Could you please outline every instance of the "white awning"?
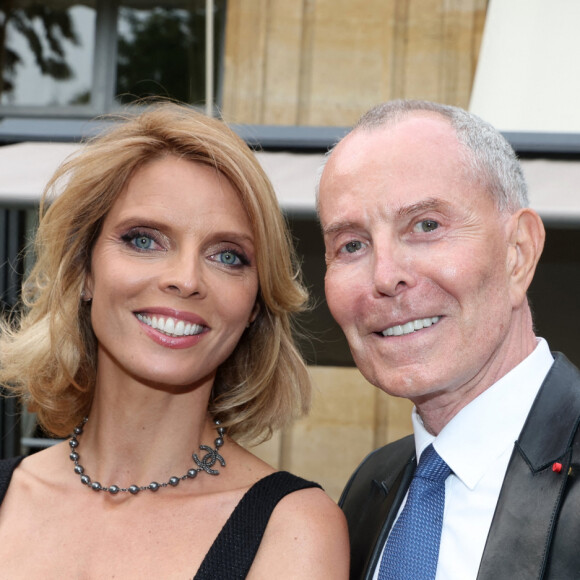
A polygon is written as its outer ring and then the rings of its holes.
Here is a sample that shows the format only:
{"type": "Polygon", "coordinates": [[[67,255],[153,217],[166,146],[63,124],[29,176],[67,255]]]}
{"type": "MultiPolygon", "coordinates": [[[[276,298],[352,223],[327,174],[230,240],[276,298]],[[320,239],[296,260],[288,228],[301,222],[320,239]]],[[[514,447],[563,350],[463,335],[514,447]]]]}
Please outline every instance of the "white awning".
{"type": "Polygon", "coordinates": [[[0,147],[0,205],[8,205],[20,207],[30,206],[37,203],[46,184],[58,166],[69,156],[78,151],[79,145],[67,143],[19,143],[19,144],[0,147]]]}
{"type": "MultiPolygon", "coordinates": [[[[79,149],[80,145],[67,143],[22,143],[0,147],[0,206],[29,207],[37,203],[45,185],[59,164],[79,149]]],[[[529,186],[530,204],[547,221],[554,223],[572,223],[580,225],[580,161],[539,160],[522,160],[522,164],[529,186]]],[[[315,211],[314,185],[317,171],[323,160],[323,154],[272,152],[258,152],[257,156],[273,184],[283,209],[290,212],[304,213],[313,215],[315,211]]]]}
{"type": "MultiPolygon", "coordinates": [[[[22,207],[31,206],[37,203],[46,184],[56,169],[66,158],[75,154],[82,145],[70,143],[27,142],[0,147],[0,205],[22,207]]],[[[314,182],[317,169],[322,164],[323,154],[309,154],[273,153],[259,152],[257,156],[273,184],[284,210],[300,212],[305,211],[310,212],[314,211],[314,182]]]]}
{"type": "Polygon", "coordinates": [[[580,227],[580,161],[568,161],[535,159],[533,160],[522,160],[521,162],[528,185],[529,192],[530,206],[536,210],[547,223],[575,224],[575,227],[580,227]]]}

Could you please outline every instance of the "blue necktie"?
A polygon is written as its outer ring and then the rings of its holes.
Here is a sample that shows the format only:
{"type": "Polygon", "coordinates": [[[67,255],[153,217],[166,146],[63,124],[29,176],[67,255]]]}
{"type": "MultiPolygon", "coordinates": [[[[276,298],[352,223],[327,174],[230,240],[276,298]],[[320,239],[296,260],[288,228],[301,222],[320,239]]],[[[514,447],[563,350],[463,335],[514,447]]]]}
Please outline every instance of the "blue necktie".
{"type": "Polygon", "coordinates": [[[429,445],[422,454],[409,489],[406,503],[389,536],[385,547],[379,571],[379,580],[433,580],[436,574],[445,500],[445,481],[450,473],[450,468],[436,452],[433,445],[429,445]]]}

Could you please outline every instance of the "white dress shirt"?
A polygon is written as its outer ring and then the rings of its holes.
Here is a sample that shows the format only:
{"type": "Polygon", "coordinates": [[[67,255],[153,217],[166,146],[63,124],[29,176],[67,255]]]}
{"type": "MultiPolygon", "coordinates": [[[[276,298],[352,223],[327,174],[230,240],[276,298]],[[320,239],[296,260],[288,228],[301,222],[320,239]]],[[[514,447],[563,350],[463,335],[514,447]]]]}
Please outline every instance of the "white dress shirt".
{"type": "MultiPolygon", "coordinates": [[[[445,507],[436,580],[468,580],[476,578],[488,533],[514,444],[520,434],[535,398],[544,379],[553,363],[553,359],[545,339],[539,339],[536,348],[528,357],[458,413],[442,430],[436,438],[427,432],[418,413],[413,408],[412,417],[417,458],[431,442],[439,454],[451,468],[452,473],[446,481],[445,507]]],[[[372,578],[378,579],[380,560],[372,578]]]]}

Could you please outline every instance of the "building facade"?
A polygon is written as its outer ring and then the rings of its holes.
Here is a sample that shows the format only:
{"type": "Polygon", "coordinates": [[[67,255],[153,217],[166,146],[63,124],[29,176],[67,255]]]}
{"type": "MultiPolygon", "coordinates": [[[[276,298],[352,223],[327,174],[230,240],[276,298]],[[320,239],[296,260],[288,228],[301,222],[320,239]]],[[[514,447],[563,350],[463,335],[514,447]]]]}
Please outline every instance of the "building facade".
{"type": "MultiPolygon", "coordinates": [[[[495,84],[493,71],[502,72],[510,55],[531,37],[535,46],[523,46],[522,55],[554,45],[557,26],[546,28],[546,36],[529,34],[547,20],[537,0],[514,0],[509,7],[526,15],[524,31],[499,0],[45,0],[5,0],[0,6],[0,179],[0,258],[5,265],[0,276],[0,293],[5,309],[17,301],[17,287],[27,266],[18,255],[34,225],[34,205],[43,187],[34,185],[28,198],[21,193],[20,184],[8,181],[9,161],[23,152],[22,166],[30,162],[28,144],[75,143],[101,129],[95,118],[152,97],[176,98],[226,120],[257,149],[277,188],[303,261],[305,276],[318,307],[301,320],[312,338],[303,344],[316,388],[312,415],[256,450],[271,464],[321,482],[335,499],[353,468],[372,448],[410,432],[410,403],[389,397],[368,385],[354,367],[347,345],[325,307],[323,293],[324,253],[314,210],[314,168],[304,181],[304,166],[315,167],[325,151],[373,104],[394,98],[422,98],[478,110],[493,123],[502,117],[501,99],[492,107],[499,91],[507,102],[514,91],[495,84]]],[[[568,115],[568,132],[518,117],[516,125],[499,125],[520,153],[532,179],[532,202],[541,212],[549,228],[547,249],[530,293],[539,333],[580,363],[580,343],[573,323],[580,313],[573,289],[580,275],[578,196],[574,186],[545,187],[568,172],[574,185],[580,148],[580,119],[575,111],[568,115]]],[[[16,424],[14,401],[3,401],[0,414],[3,455],[33,449],[34,418],[16,424]]],[[[527,61],[508,76],[515,87],[524,84],[517,74],[533,75],[533,63],[527,61]]],[[[580,23],[574,0],[566,0],[561,18],[580,23]]],[[[557,38],[560,52],[577,50],[574,33],[567,41],[557,38]]]]}

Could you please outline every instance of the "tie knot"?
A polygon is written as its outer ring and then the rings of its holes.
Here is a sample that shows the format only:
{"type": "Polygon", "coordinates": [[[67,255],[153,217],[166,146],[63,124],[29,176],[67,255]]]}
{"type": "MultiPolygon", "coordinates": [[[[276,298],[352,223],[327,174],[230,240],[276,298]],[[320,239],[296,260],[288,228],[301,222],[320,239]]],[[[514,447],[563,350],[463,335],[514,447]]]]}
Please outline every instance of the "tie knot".
{"type": "Polygon", "coordinates": [[[415,477],[417,477],[435,482],[442,482],[446,480],[451,471],[449,467],[443,459],[439,455],[431,443],[422,453],[418,466],[415,473],[415,477]]]}

